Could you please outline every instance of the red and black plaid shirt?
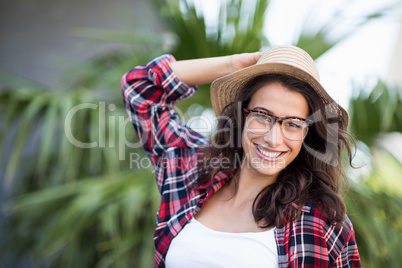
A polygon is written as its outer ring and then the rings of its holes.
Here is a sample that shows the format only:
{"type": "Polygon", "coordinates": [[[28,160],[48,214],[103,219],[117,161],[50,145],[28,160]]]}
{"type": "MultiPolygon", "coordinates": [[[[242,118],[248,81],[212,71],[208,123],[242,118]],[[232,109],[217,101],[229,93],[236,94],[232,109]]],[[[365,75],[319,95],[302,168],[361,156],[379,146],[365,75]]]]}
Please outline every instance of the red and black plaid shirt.
{"type": "MultiPolygon", "coordinates": [[[[227,173],[219,172],[209,184],[191,190],[190,184],[196,180],[198,175],[197,169],[198,149],[208,143],[207,139],[184,124],[179,119],[174,107],[179,100],[187,98],[195,93],[196,88],[188,86],[179,80],[170,68],[170,62],[176,60],[170,55],[165,55],[155,59],[146,65],[136,67],[123,76],[121,82],[122,94],[129,117],[147,154],[153,163],[158,188],[161,195],[161,205],[157,214],[157,224],[154,237],[155,247],[155,267],[164,267],[165,256],[172,240],[189,220],[201,209],[204,203],[232,177],[234,171],[227,173]]],[[[332,225],[317,207],[316,203],[310,203],[303,207],[301,217],[293,222],[288,222],[275,228],[279,267],[361,267],[360,261],[353,228],[349,220],[345,221],[349,230],[332,225]]]]}

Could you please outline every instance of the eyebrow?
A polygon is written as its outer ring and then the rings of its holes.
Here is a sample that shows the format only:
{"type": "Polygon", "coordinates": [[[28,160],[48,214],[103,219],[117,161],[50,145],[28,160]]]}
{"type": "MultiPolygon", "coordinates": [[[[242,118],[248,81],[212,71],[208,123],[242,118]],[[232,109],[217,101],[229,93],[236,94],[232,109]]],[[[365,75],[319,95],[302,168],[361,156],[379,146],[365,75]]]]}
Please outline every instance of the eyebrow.
{"type": "MultiPolygon", "coordinates": [[[[275,113],[263,107],[261,107],[257,106],[257,107],[252,108],[252,110],[262,110],[268,113],[276,116],[275,113]]],[[[297,118],[301,119],[306,120],[305,118],[299,116],[295,116],[292,115],[283,117],[282,118],[297,118]]],[[[278,117],[280,118],[282,117],[278,117]]]]}

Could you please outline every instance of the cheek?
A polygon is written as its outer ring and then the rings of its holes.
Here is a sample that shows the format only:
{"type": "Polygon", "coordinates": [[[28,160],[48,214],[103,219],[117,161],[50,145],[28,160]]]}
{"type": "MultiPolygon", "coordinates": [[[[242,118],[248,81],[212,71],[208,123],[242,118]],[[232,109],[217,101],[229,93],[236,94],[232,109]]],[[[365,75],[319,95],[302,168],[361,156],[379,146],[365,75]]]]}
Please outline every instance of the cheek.
{"type": "Polygon", "coordinates": [[[255,137],[253,136],[255,135],[245,130],[243,130],[242,133],[242,147],[245,152],[249,152],[251,148],[253,148],[254,147],[252,142],[255,137]]]}
{"type": "Polygon", "coordinates": [[[300,153],[303,143],[302,141],[293,141],[289,143],[288,144],[289,148],[291,148],[293,154],[297,156],[300,153]]]}
{"type": "Polygon", "coordinates": [[[242,142],[242,149],[246,152],[248,152],[248,148],[250,143],[250,140],[247,135],[247,132],[243,130],[242,133],[241,144],[242,142]]]}

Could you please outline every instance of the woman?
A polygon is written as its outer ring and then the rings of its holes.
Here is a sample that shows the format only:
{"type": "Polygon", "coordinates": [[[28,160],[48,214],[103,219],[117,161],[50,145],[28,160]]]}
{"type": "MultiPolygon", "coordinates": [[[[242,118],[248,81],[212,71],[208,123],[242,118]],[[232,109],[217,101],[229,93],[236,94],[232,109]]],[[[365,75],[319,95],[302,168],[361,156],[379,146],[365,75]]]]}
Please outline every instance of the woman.
{"type": "Polygon", "coordinates": [[[122,77],[122,91],[128,113],[146,152],[153,162],[158,186],[161,196],[161,205],[157,214],[157,224],[154,238],[156,250],[154,264],[158,267],[361,267],[353,228],[347,216],[342,198],[338,195],[344,175],[341,159],[342,150],[346,149],[350,162],[351,153],[347,135],[348,115],[344,109],[333,101],[319,82],[318,72],[313,60],[305,51],[293,46],[279,46],[262,53],[244,54],[213,58],[179,61],[168,55],[162,56],[143,66],[138,66],[122,77]],[[212,106],[219,120],[217,131],[210,141],[179,121],[174,106],[177,101],[191,96],[196,90],[195,85],[212,82],[211,91],[212,106]]]}

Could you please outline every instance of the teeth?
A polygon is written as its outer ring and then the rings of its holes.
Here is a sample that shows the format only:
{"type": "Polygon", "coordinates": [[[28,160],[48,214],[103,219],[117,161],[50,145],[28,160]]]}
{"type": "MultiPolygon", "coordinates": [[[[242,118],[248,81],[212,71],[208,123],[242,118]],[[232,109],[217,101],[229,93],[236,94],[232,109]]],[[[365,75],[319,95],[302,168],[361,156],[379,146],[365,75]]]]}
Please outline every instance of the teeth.
{"type": "Polygon", "coordinates": [[[278,157],[281,153],[282,152],[276,152],[278,153],[271,152],[264,150],[259,147],[257,147],[260,152],[265,156],[272,158],[274,158],[278,157]]]}

